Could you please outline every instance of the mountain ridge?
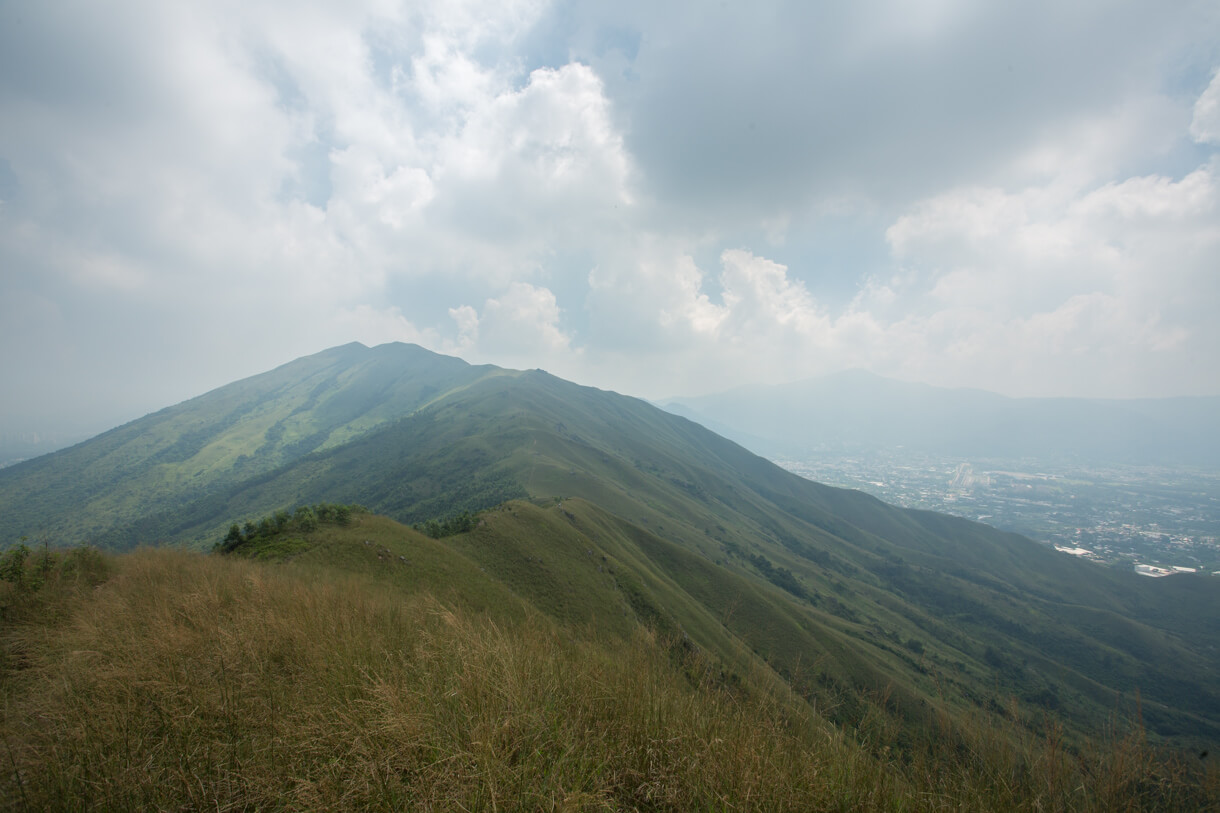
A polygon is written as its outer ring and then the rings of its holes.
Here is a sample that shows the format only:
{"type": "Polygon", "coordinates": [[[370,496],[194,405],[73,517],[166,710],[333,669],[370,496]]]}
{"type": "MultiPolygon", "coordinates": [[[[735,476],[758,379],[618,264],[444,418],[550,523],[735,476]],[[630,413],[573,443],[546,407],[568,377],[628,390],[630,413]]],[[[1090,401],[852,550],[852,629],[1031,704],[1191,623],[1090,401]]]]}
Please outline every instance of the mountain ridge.
{"type": "Polygon", "coordinates": [[[481,526],[447,541],[519,597],[567,624],[582,595],[603,597],[592,607],[627,607],[635,623],[664,623],[719,659],[743,651],[818,704],[840,704],[837,721],[855,725],[885,696],[884,713],[914,728],[931,725],[931,708],[942,702],[961,715],[1011,693],[1027,726],[1051,710],[1080,737],[1101,729],[1119,697],[1141,697],[1143,718],[1158,736],[1190,743],[1220,742],[1220,690],[1217,686],[1220,598],[1215,583],[1201,576],[1152,581],[1057,554],[1045,546],[965,520],[891,507],[865,494],[809,482],[690,421],[633,398],[567,382],[543,372],[480,367],[406,346],[357,347],[349,345],[228,386],[58,454],[0,471],[0,501],[10,542],[21,531],[8,508],[34,493],[37,511],[68,516],[56,541],[95,540],[120,548],[157,542],[209,547],[231,524],[314,502],[360,503],[407,524],[482,510],[481,526]],[[588,550],[614,560],[616,588],[597,580],[588,550]],[[589,583],[572,582],[577,561],[589,583]],[[59,489],[36,491],[49,477],[59,489]]]}

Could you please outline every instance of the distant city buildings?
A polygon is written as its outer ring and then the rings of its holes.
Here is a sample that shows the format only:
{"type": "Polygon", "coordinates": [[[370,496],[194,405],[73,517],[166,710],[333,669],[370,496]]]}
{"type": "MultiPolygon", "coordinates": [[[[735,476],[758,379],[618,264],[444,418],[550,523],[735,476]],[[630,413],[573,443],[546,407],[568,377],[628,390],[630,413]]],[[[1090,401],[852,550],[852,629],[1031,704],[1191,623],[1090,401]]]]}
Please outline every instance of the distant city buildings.
{"type": "Polygon", "coordinates": [[[1194,568],[1176,566],[1165,568],[1144,564],[1135,564],[1135,572],[1138,574],[1151,577],[1162,577],[1172,575],[1179,573],[1194,573],[1198,570],[1194,568]]]}
{"type": "Polygon", "coordinates": [[[1134,567],[1142,575],[1157,577],[1186,572],[1220,573],[1220,472],[1179,471],[1154,467],[1110,467],[1094,469],[1081,465],[1059,469],[1042,461],[968,461],[934,458],[897,451],[890,453],[820,454],[815,458],[776,461],[790,471],[827,484],[859,489],[899,506],[939,511],[976,520],[1053,545],[1059,552],[1114,566],[1134,567]]]}

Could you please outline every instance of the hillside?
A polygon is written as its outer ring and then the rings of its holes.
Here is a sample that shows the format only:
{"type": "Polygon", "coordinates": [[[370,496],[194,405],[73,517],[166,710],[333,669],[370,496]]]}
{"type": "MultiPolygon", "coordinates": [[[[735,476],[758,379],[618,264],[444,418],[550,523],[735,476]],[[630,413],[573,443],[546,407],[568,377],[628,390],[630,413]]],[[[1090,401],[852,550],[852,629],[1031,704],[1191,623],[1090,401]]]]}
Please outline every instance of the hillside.
{"type": "Polygon", "coordinates": [[[239,381],[104,433],[76,446],[0,470],[0,539],[11,541],[22,535],[50,537],[66,543],[88,540],[113,548],[154,540],[130,530],[151,515],[174,511],[218,491],[244,483],[317,450],[339,446],[377,426],[412,413],[435,398],[493,372],[407,345],[386,345],[372,349],[353,343],[297,360],[266,373],[239,381]]]}
{"type": "Polygon", "coordinates": [[[839,452],[894,450],[971,458],[1034,459],[1042,461],[1105,464],[1220,466],[1220,436],[1213,417],[1220,411],[1220,398],[1111,399],[1057,398],[1011,398],[980,390],[943,388],[897,381],[856,370],[780,385],[748,387],[706,396],[670,399],[663,405],[670,411],[695,420],[764,454],[786,456],[823,450],[839,452]]]}
{"type": "MultiPolygon", "coordinates": [[[[894,749],[878,715],[852,732],[832,726],[803,699],[756,672],[727,673],[681,639],[641,625],[612,632],[556,622],[511,596],[463,555],[384,518],[358,514],[344,526],[326,524],[243,547],[239,558],[150,549],[112,558],[84,549],[32,558],[19,581],[7,565],[0,589],[0,731],[8,757],[0,776],[0,806],[15,809],[161,809],[944,810],[1112,810],[1205,809],[1220,802],[1220,787],[1196,763],[1160,759],[1135,730],[1067,752],[1055,735],[1030,739],[1002,718],[979,719],[955,734],[946,727],[894,749]]],[[[506,521],[522,506],[499,512],[506,521]]]]}
{"type": "Polygon", "coordinates": [[[992,713],[1039,737],[1061,722],[1077,745],[1119,720],[1140,721],[1159,740],[1202,750],[1220,742],[1220,595],[1215,582],[1201,577],[1149,580],[1064,557],[1023,538],[946,516],[898,509],[862,494],[807,482],[691,422],[627,397],[575,385],[546,374],[474,367],[409,346],[339,347],[171,408],[62,452],[0,471],[0,498],[7,540],[46,529],[58,541],[95,540],[121,549],[139,542],[177,542],[210,548],[230,525],[314,502],[359,503],[408,525],[482,510],[477,527],[432,546],[429,583],[488,583],[484,608],[517,600],[563,627],[597,630],[622,639],[642,625],[682,640],[726,672],[762,672],[837,723],[858,728],[883,718],[895,745],[950,722],[992,713]]]}

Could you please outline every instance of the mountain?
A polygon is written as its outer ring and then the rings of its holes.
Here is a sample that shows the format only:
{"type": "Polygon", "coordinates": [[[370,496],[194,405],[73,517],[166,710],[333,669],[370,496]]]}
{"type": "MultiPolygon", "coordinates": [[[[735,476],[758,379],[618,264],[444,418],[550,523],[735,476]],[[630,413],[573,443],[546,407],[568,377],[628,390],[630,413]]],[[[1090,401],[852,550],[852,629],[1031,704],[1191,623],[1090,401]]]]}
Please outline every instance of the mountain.
{"type": "MultiPolygon", "coordinates": [[[[1155,581],[1064,556],[1024,538],[939,514],[898,509],[858,492],[826,487],[791,474],[701,426],[633,398],[572,384],[542,372],[472,366],[407,345],[348,345],[303,359],[148,416],[69,449],[0,470],[0,514],[4,540],[43,535],[57,543],[92,541],[116,548],[160,542],[210,548],[232,525],[311,503],[356,503],[408,525],[480,511],[476,524],[427,548],[431,581],[460,593],[477,588],[484,608],[508,595],[570,629],[622,638],[643,624],[689,646],[731,675],[759,674],[796,692],[833,721],[858,727],[885,718],[902,739],[975,714],[995,714],[1026,730],[1043,732],[1058,719],[1077,743],[1101,734],[1117,711],[1133,710],[1156,738],[1201,748],[1220,740],[1220,582],[1190,573],[1155,581]]],[[[419,533],[400,526],[384,535],[385,563],[424,561],[419,533]]],[[[307,540],[253,553],[289,559],[318,544],[307,540]]],[[[368,537],[345,539],[343,549],[359,553],[368,537]]]]}
{"type": "Polygon", "coordinates": [[[234,383],[114,429],[76,446],[0,470],[0,539],[48,536],[68,544],[87,540],[108,547],[123,547],[159,539],[134,529],[147,526],[152,516],[172,515],[206,497],[236,487],[310,453],[342,444],[376,427],[414,412],[438,396],[495,372],[407,345],[387,345],[370,349],[354,343],[297,360],[269,372],[234,383]]]}
{"type": "Polygon", "coordinates": [[[1213,416],[1220,413],[1220,398],[1179,398],[1118,400],[1062,398],[1012,398],[974,389],[948,389],[897,381],[856,370],[780,385],[739,388],[719,394],[667,400],[663,406],[769,455],[788,455],[824,450],[851,452],[889,450],[900,447],[910,451],[978,459],[1028,459],[1062,462],[1220,466],[1220,435],[1213,416]]]}

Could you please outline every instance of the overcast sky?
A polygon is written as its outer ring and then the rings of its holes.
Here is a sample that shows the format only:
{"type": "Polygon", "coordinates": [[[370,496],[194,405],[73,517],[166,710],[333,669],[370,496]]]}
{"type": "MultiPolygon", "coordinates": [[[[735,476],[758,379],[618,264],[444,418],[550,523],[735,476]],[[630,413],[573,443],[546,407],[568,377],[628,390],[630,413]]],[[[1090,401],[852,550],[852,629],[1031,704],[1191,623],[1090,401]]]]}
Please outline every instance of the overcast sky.
{"type": "Polygon", "coordinates": [[[750,382],[782,382],[856,366],[901,379],[1027,395],[1140,396],[1220,393],[1220,3],[898,0],[887,2],[370,2],[27,2],[0,0],[0,430],[100,429],[338,343],[408,341],[473,361],[531,368],[645,397],[700,394],[750,382]]]}

